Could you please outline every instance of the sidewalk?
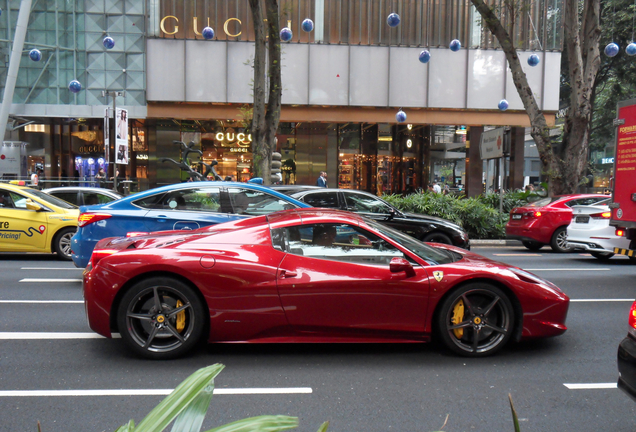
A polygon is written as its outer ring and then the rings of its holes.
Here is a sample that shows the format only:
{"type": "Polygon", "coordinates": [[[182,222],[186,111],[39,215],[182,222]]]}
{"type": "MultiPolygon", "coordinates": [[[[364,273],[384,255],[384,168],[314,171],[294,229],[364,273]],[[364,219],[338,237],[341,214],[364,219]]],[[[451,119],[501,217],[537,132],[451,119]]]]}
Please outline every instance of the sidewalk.
{"type": "Polygon", "coordinates": [[[500,239],[470,239],[470,246],[522,246],[522,242],[518,240],[500,239]]]}

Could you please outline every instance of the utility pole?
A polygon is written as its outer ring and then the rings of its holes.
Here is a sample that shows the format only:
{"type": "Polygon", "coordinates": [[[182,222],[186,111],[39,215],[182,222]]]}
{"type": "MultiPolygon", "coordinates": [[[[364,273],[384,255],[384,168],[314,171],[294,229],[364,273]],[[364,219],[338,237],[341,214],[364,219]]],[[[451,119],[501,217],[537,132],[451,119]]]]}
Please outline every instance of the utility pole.
{"type": "Polygon", "coordinates": [[[112,97],[112,117],[110,117],[109,126],[109,135],[108,148],[105,148],[106,158],[108,161],[108,176],[113,177],[113,191],[117,192],[117,184],[118,180],[116,164],[116,127],[117,116],[116,105],[116,98],[119,96],[125,96],[125,92],[121,91],[102,91],[102,96],[107,98],[107,104],[108,102],[108,97],[112,97]]]}

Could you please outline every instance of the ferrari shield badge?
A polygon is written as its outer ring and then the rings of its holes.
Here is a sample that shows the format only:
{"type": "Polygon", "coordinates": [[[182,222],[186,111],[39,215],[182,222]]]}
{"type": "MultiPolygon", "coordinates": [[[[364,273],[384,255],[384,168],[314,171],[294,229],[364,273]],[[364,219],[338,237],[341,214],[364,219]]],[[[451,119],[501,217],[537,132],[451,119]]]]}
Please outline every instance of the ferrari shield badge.
{"type": "Polygon", "coordinates": [[[443,271],[435,271],[434,270],[433,275],[436,281],[441,282],[443,278],[444,274],[443,271]]]}

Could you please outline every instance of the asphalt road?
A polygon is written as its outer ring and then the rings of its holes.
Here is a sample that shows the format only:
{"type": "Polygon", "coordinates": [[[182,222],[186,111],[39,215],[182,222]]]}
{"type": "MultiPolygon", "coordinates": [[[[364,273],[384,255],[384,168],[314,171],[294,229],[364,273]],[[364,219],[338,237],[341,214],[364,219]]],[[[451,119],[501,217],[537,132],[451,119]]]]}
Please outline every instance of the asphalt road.
{"type": "Polygon", "coordinates": [[[315,431],[323,421],[330,420],[330,431],[439,431],[448,415],[445,431],[514,431],[507,395],[511,394],[523,431],[636,431],[636,404],[616,388],[616,347],[627,331],[627,315],[636,293],[636,266],[621,257],[603,263],[583,254],[554,254],[547,247],[534,254],[521,247],[477,247],[476,252],[531,271],[554,282],[572,298],[566,333],[558,338],[511,345],[493,357],[478,359],[458,358],[437,345],[384,344],[326,345],[212,345],[198,349],[189,357],[171,361],[149,361],[133,357],[118,339],[110,340],[95,337],[87,327],[81,296],[81,271],[48,255],[0,255],[0,431],[35,431],[39,419],[43,432],[68,431],[113,431],[132,418],[137,423],[164,397],[160,395],[131,395],[131,390],[147,392],[159,389],[169,391],[198,368],[219,362],[227,366],[216,380],[216,388],[224,392],[213,397],[202,431],[241,418],[264,414],[286,414],[300,417],[300,431],[315,431]],[[275,389],[281,394],[257,394],[275,389]],[[105,395],[112,389],[124,394],[105,395]]]}

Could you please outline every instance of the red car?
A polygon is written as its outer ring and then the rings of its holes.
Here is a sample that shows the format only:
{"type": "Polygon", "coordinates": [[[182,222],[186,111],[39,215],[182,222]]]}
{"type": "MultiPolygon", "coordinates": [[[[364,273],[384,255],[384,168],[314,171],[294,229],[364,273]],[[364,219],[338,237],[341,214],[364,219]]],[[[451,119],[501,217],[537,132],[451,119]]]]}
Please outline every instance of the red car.
{"type": "Polygon", "coordinates": [[[523,270],[490,260],[454,246],[437,244],[433,247],[389,227],[349,212],[312,208],[291,210],[207,227],[186,233],[182,231],[160,232],[145,236],[104,239],[98,242],[84,274],[83,285],[86,310],[90,328],[107,338],[117,331],[134,352],[148,358],[171,358],[185,353],[203,337],[210,342],[427,342],[435,334],[454,352],[468,356],[483,356],[496,352],[510,340],[555,336],[565,332],[569,298],[555,285],[523,270]]]}
{"type": "Polygon", "coordinates": [[[510,213],[510,218],[506,226],[506,238],[520,240],[527,249],[535,251],[548,244],[557,252],[566,252],[570,250],[567,244],[567,228],[571,221],[572,215],[571,207],[575,205],[590,205],[610,197],[609,195],[591,194],[575,194],[545,198],[522,207],[514,208],[510,213]]]}

